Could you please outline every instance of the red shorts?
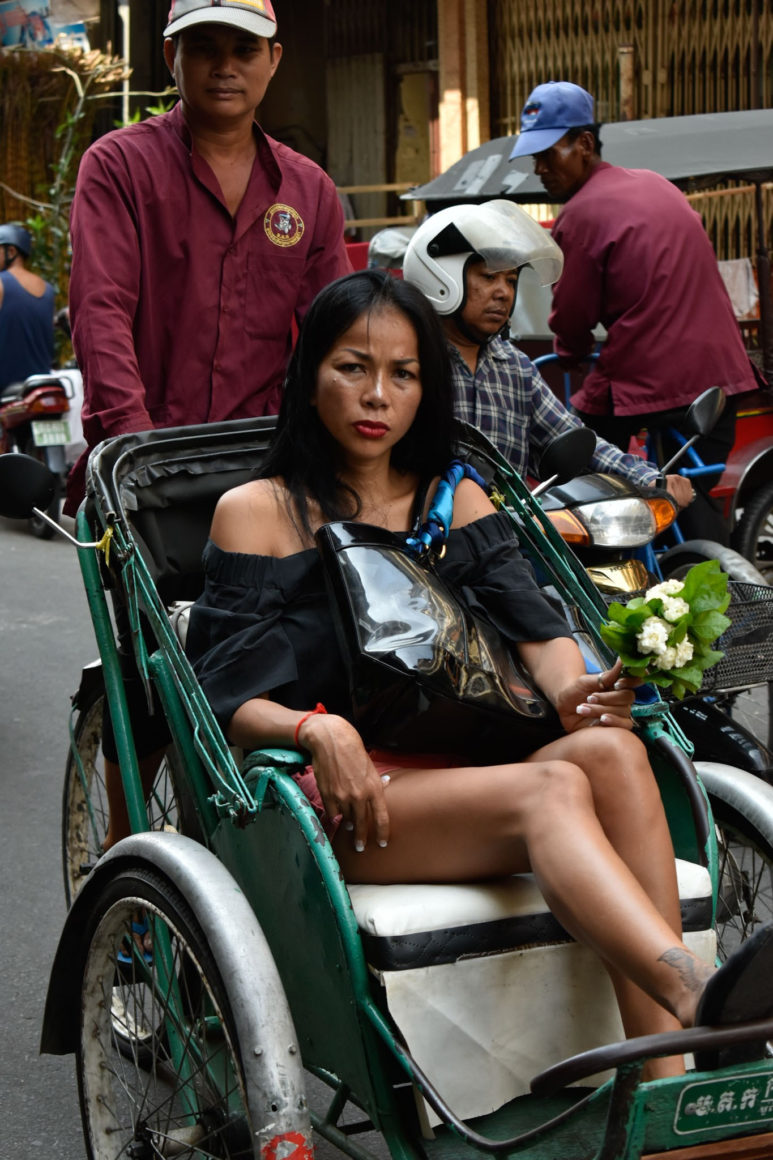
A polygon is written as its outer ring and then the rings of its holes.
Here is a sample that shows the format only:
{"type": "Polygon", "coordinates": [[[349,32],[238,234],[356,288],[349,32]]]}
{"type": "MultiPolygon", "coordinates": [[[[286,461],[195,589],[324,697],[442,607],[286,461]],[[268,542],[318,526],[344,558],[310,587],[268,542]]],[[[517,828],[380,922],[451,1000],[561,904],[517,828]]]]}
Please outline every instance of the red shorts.
{"type": "MultiPolygon", "coordinates": [[[[429,769],[448,768],[465,764],[461,759],[445,754],[420,754],[392,753],[388,751],[374,749],[369,751],[369,755],[378,773],[382,776],[395,770],[410,768],[429,769]]],[[[342,821],[341,814],[331,819],[326,813],[314,773],[313,766],[305,766],[304,771],[293,775],[293,779],[309,800],[328,838],[331,842],[342,821]]]]}

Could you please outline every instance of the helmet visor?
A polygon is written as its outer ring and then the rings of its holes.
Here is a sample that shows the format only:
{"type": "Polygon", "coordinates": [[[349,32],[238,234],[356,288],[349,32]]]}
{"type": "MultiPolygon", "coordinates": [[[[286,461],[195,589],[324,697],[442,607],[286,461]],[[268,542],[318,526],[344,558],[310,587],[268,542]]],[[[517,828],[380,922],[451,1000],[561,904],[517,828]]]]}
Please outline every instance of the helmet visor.
{"type": "Polygon", "coordinates": [[[483,204],[464,224],[464,234],[471,247],[481,258],[489,269],[499,271],[530,265],[542,285],[552,284],[559,278],[563,267],[563,254],[547,230],[514,203],[500,199],[483,204]]]}

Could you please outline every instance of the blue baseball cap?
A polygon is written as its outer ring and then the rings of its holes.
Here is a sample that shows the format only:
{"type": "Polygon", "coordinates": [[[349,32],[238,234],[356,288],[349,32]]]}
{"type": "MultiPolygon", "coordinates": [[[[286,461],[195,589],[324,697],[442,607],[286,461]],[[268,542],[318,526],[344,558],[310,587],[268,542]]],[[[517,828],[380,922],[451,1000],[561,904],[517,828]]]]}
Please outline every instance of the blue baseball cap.
{"type": "Polygon", "coordinates": [[[541,152],[551,147],[564,136],[568,129],[595,123],[593,97],[578,85],[564,81],[550,81],[536,87],[529,96],[521,114],[521,130],[509,159],[541,152]]]}

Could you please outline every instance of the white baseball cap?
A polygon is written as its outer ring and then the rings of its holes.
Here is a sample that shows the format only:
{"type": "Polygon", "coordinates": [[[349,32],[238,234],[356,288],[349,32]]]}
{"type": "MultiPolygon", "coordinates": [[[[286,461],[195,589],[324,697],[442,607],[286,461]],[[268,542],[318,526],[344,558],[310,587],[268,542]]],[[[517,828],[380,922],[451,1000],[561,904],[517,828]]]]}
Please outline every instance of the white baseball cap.
{"type": "Polygon", "coordinates": [[[271,0],[173,0],[164,34],[165,39],[171,37],[187,28],[204,23],[218,23],[237,28],[259,37],[270,38],[276,34],[277,23],[271,0]]]}

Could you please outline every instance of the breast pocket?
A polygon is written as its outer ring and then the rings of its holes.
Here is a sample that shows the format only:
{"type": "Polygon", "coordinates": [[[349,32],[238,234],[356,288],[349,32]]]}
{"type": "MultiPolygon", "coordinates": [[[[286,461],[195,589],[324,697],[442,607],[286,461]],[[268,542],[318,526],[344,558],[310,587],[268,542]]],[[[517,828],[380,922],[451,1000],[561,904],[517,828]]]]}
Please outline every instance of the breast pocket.
{"type": "Polygon", "coordinates": [[[274,243],[264,236],[250,252],[247,266],[244,309],[245,330],[249,336],[275,340],[283,344],[291,329],[296,305],[305,274],[307,245],[302,238],[296,245],[274,243]]]}

